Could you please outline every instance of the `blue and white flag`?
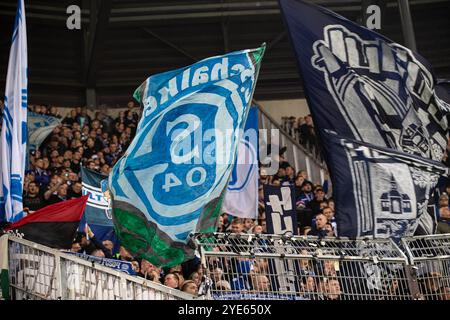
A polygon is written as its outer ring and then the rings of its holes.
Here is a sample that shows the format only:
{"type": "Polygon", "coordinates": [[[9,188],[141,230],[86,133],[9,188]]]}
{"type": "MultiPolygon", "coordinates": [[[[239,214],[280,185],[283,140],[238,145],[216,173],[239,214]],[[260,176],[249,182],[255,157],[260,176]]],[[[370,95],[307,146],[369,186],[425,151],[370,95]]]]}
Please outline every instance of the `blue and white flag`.
{"type": "Polygon", "coordinates": [[[284,233],[298,234],[297,218],[297,214],[295,202],[295,189],[293,185],[285,186],[281,186],[264,185],[263,189],[264,191],[264,198],[267,227],[267,233],[272,234],[286,234],[284,233]]]}
{"type": "Polygon", "coordinates": [[[84,167],[81,167],[82,191],[82,195],[89,195],[88,201],[86,206],[84,218],[86,223],[90,225],[96,225],[109,227],[113,227],[112,214],[111,216],[110,199],[107,194],[108,193],[103,192],[101,185],[102,181],[108,178],[108,177],[100,173],[88,169],[84,167]]]}
{"type": "Polygon", "coordinates": [[[18,2],[8,66],[5,92],[3,116],[0,146],[0,221],[5,221],[14,222],[20,220],[23,216],[23,210],[22,197],[26,155],[27,135],[27,46],[26,24],[24,1],[18,0],[18,2]]]}
{"type": "Polygon", "coordinates": [[[114,246],[113,251],[117,251],[119,248],[119,242],[115,233],[112,219],[111,206],[109,192],[105,186],[108,177],[100,173],[81,167],[82,191],[82,195],[89,195],[84,214],[80,222],[79,230],[84,230],[85,224],[88,224],[97,239],[101,241],[106,240],[112,241],[114,246]]]}
{"type": "MultiPolygon", "coordinates": [[[[289,30],[304,81],[306,97],[318,132],[327,166],[333,168],[330,158],[333,151],[327,148],[325,130],[336,132],[339,137],[357,141],[421,157],[438,162],[442,160],[447,144],[447,115],[450,109],[435,94],[436,82],[429,63],[418,54],[372,31],[358,25],[326,9],[298,0],[280,0],[281,9],[289,30]]],[[[354,197],[354,207],[349,207],[346,198],[336,197],[336,215],[341,235],[360,235],[361,230],[351,227],[362,210],[358,204],[360,192],[356,189],[352,192],[345,189],[347,176],[338,175],[330,169],[330,173],[334,190],[344,190],[354,197]],[[346,234],[342,234],[341,230],[347,230],[346,234]]],[[[429,233],[433,233],[433,224],[428,222],[430,217],[422,214],[420,225],[423,231],[429,233]]],[[[355,188],[369,188],[368,180],[360,180],[355,188]]],[[[408,228],[407,236],[413,230],[408,228]]],[[[368,210],[375,210],[374,205],[368,210]]],[[[377,213],[371,211],[372,216],[377,213]]],[[[367,176],[371,179],[377,177],[367,176]]]]}
{"type": "Polygon", "coordinates": [[[258,148],[258,111],[257,107],[252,107],[247,118],[244,134],[239,144],[237,155],[236,165],[233,169],[223,204],[222,211],[237,217],[246,218],[257,219],[258,215],[258,148]]]}
{"type": "Polygon", "coordinates": [[[81,253],[80,253],[68,251],[65,253],[77,256],[78,257],[83,259],[92,263],[96,263],[103,266],[111,268],[116,270],[133,276],[137,275],[136,271],[134,270],[131,262],[113,259],[98,257],[81,253]]]}
{"type": "Polygon", "coordinates": [[[28,124],[27,122],[28,130],[28,146],[29,150],[35,150],[39,148],[42,143],[48,136],[61,122],[58,118],[50,116],[44,115],[39,114],[34,112],[28,112],[28,124]]]}
{"type": "Polygon", "coordinates": [[[135,98],[144,105],[143,115],[139,123],[136,136],[123,157],[115,165],[108,179],[113,201],[113,219],[120,242],[132,255],[143,258],[158,266],[171,266],[179,264],[194,257],[194,244],[189,242],[189,235],[194,232],[213,232],[222,206],[223,195],[236,159],[237,148],[250,107],[265,46],[256,49],[239,51],[206,59],[184,68],[151,76],[136,91],[135,98]]]}

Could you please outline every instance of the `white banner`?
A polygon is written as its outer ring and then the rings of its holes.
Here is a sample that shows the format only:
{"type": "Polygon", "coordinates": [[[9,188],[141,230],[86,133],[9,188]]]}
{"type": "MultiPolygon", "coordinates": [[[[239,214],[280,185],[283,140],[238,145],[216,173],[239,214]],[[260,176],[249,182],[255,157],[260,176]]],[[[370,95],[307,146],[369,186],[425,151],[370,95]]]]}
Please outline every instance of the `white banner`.
{"type": "Polygon", "coordinates": [[[257,147],[258,139],[257,135],[258,123],[257,107],[252,107],[249,112],[245,128],[244,136],[241,140],[238,149],[236,164],[233,170],[231,178],[228,186],[223,205],[222,211],[231,215],[242,218],[246,218],[257,219],[258,215],[258,158],[257,147]]]}

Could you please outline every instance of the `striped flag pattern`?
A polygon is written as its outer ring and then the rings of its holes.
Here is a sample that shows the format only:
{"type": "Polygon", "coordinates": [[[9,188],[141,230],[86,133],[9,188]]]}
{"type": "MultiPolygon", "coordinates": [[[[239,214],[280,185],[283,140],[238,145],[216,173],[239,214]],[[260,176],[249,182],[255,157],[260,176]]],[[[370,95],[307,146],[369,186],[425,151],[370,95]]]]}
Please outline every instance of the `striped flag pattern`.
{"type": "Polygon", "coordinates": [[[3,118],[0,145],[0,221],[4,221],[15,222],[23,217],[23,210],[22,199],[26,152],[27,138],[27,42],[24,0],[19,0],[16,15],[9,59],[5,92],[3,118]]]}

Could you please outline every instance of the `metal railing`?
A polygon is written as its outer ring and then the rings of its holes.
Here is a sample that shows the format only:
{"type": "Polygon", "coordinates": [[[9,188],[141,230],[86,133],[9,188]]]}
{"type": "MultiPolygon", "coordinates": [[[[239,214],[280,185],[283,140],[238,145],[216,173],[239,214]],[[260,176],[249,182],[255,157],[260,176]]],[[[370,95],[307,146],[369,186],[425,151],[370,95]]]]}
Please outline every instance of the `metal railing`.
{"type": "MultiPolygon", "coordinates": [[[[388,239],[372,239],[320,238],[307,236],[291,236],[212,233],[214,234],[197,234],[194,238],[200,252],[205,277],[202,284],[207,299],[261,300],[270,299],[297,300],[409,300],[417,299],[436,300],[450,300],[450,234],[404,238],[400,247],[388,239]]],[[[9,264],[10,290],[12,299],[84,299],[125,300],[196,299],[190,295],[154,282],[87,261],[75,256],[9,235],[9,264]]]]}
{"type": "Polygon", "coordinates": [[[321,239],[303,236],[287,237],[271,235],[241,235],[216,233],[196,235],[196,242],[200,248],[203,266],[209,279],[209,299],[245,299],[334,300],[412,300],[415,281],[407,257],[394,242],[388,240],[360,239],[356,240],[329,238],[321,239]]]}
{"type": "Polygon", "coordinates": [[[309,180],[315,183],[323,183],[328,172],[325,164],[321,161],[312,153],[304,147],[292,136],[277,123],[264,109],[261,105],[254,101],[254,105],[258,106],[259,112],[259,129],[268,130],[268,134],[261,136],[265,144],[275,144],[281,147],[286,146],[286,150],[285,157],[290,164],[294,166],[296,171],[305,170],[308,174],[309,180]],[[278,129],[280,134],[280,141],[271,141],[271,136],[270,132],[274,129],[278,129]]]}
{"type": "Polygon", "coordinates": [[[151,281],[87,261],[75,256],[9,235],[9,273],[11,293],[11,298],[16,300],[27,299],[35,300],[50,299],[103,300],[172,300],[195,299],[192,295],[162,285],[151,281]]]}
{"type": "Polygon", "coordinates": [[[427,300],[450,300],[450,234],[443,234],[441,235],[436,235],[415,237],[411,237],[402,239],[402,245],[411,262],[414,267],[418,284],[419,296],[427,300]]]}

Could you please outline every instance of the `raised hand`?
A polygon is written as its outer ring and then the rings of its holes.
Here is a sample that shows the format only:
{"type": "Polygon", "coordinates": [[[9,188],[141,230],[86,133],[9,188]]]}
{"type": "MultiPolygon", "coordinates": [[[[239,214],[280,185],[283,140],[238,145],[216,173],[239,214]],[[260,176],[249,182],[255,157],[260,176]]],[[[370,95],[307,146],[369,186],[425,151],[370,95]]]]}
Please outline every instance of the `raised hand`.
{"type": "Polygon", "coordinates": [[[433,92],[433,79],[429,70],[419,62],[408,49],[396,44],[392,44],[379,40],[364,40],[341,25],[330,25],[324,28],[324,40],[316,41],[313,46],[314,54],[311,61],[313,67],[323,72],[327,88],[338,106],[340,112],[345,119],[354,137],[362,141],[428,157],[431,151],[430,137],[420,135],[427,131],[422,129],[427,123],[428,106],[433,92]],[[422,109],[421,116],[417,116],[417,110],[422,109]]]}

